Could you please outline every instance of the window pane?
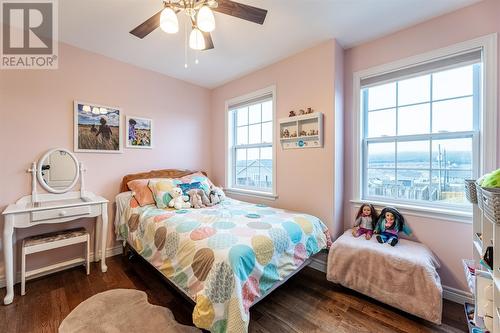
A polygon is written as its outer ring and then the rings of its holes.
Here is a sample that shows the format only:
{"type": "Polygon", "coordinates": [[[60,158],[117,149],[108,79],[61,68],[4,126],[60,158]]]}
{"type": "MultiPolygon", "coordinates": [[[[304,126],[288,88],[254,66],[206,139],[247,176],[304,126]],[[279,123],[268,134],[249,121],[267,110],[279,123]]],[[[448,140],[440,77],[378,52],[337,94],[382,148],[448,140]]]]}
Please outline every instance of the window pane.
{"type": "Polygon", "coordinates": [[[472,97],[463,98],[433,103],[432,127],[434,133],[445,132],[468,131],[473,129],[473,101],[472,97]]]}
{"type": "Polygon", "coordinates": [[[433,74],[433,99],[436,100],[469,95],[473,95],[473,64],[468,66],[449,70],[433,74]]]}
{"type": "Polygon", "coordinates": [[[439,170],[434,170],[432,173],[431,200],[442,203],[463,204],[469,204],[465,197],[464,188],[464,179],[469,179],[473,176],[471,171],[461,171],[439,170]]]}
{"type": "Polygon", "coordinates": [[[262,124],[262,142],[265,143],[272,143],[273,139],[273,129],[272,122],[267,122],[262,124]]]}
{"type": "Polygon", "coordinates": [[[423,134],[430,133],[430,103],[425,103],[427,104],[422,104],[411,106],[399,108],[398,119],[398,135],[402,135],[423,134]]]}
{"type": "Polygon", "coordinates": [[[388,84],[382,85],[374,87],[368,88],[368,110],[374,110],[378,109],[396,107],[396,83],[390,83],[388,84]]]}
{"type": "Polygon", "coordinates": [[[248,160],[248,166],[255,165],[253,166],[258,166],[258,161],[260,158],[260,148],[251,148],[249,149],[248,150],[247,158],[248,160]]]}
{"type": "Polygon", "coordinates": [[[426,102],[430,101],[430,75],[422,76],[401,81],[398,82],[398,104],[399,106],[418,103],[426,102]]]}
{"type": "Polygon", "coordinates": [[[249,107],[249,123],[252,124],[258,123],[261,122],[261,104],[259,103],[260,104],[253,105],[249,107]]]}
{"type": "Polygon", "coordinates": [[[397,158],[398,168],[419,169],[430,169],[430,141],[411,141],[409,142],[397,142],[397,158]]]}
{"type": "Polygon", "coordinates": [[[368,137],[373,137],[392,136],[396,135],[396,109],[388,109],[390,110],[376,111],[372,112],[368,112],[368,137]]]}
{"type": "Polygon", "coordinates": [[[430,174],[430,170],[399,170],[398,168],[397,175],[398,189],[397,196],[399,199],[406,200],[421,200],[428,201],[430,196],[429,195],[430,191],[429,186],[430,182],[429,178],[430,174]]]}
{"type": "Polygon", "coordinates": [[[260,124],[250,125],[249,128],[249,144],[261,143],[261,124],[259,123],[260,124]]]}
{"type": "Polygon", "coordinates": [[[244,107],[237,110],[237,125],[240,126],[248,124],[248,107],[244,107]]]}
{"type": "MultiPolygon", "coordinates": [[[[247,186],[256,187],[258,187],[259,181],[260,183],[259,167],[253,166],[247,168],[247,178],[248,179],[247,186]]],[[[258,165],[258,163],[256,162],[252,165],[258,165]]]]}
{"type": "Polygon", "coordinates": [[[248,126],[243,126],[241,127],[237,127],[237,145],[248,144],[248,126]]]}
{"type": "Polygon", "coordinates": [[[373,170],[368,168],[367,173],[367,185],[368,195],[373,196],[378,196],[395,197],[397,192],[397,188],[395,185],[395,170],[383,170],[377,169],[373,170]]]}
{"type": "Polygon", "coordinates": [[[372,143],[368,144],[368,168],[395,168],[395,142],[389,143],[372,143]]]}
{"type": "Polygon", "coordinates": [[[272,111],[272,101],[268,101],[263,103],[262,104],[262,122],[271,121],[273,112],[272,111]]]}
{"type": "Polygon", "coordinates": [[[266,147],[260,149],[260,156],[262,163],[267,160],[271,162],[270,164],[266,162],[266,166],[271,166],[272,168],[272,147],[266,147]]]}
{"type": "Polygon", "coordinates": [[[463,138],[459,139],[433,140],[432,145],[432,169],[467,170],[472,170],[472,138],[463,138]]]}
{"type": "Polygon", "coordinates": [[[238,185],[246,185],[247,180],[246,179],[246,174],[247,166],[246,168],[247,161],[246,157],[247,151],[247,149],[236,149],[235,175],[236,183],[238,185]]]}

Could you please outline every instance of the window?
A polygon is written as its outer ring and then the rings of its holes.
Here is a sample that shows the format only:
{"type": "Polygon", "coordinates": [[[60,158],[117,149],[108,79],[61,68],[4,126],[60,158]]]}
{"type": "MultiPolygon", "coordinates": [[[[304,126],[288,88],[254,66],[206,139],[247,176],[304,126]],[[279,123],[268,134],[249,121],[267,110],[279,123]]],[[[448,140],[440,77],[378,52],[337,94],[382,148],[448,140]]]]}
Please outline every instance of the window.
{"type": "Polygon", "coordinates": [[[480,50],[469,53],[362,80],[360,91],[360,106],[363,117],[362,128],[361,198],[365,200],[375,200],[468,210],[470,206],[465,199],[464,180],[477,177],[479,173],[479,134],[482,66],[480,50]]]}
{"type": "Polygon", "coordinates": [[[227,181],[229,185],[229,190],[260,194],[266,196],[273,196],[275,191],[274,145],[274,89],[267,89],[231,101],[227,103],[228,116],[227,120],[228,140],[228,164],[227,181]]]}

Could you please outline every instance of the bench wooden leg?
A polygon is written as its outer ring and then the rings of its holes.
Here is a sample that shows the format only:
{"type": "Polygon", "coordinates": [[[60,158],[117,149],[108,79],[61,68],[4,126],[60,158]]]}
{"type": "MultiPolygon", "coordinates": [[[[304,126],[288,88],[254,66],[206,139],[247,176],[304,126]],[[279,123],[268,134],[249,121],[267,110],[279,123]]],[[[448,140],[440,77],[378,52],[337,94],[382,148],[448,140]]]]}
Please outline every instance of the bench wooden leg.
{"type": "Polygon", "coordinates": [[[90,236],[91,235],[87,234],[86,249],[86,274],[89,275],[90,273],[90,236]]]}
{"type": "Polygon", "coordinates": [[[22,296],[25,295],[26,274],[26,255],[24,245],[22,249],[21,268],[21,294],[22,296]]]}

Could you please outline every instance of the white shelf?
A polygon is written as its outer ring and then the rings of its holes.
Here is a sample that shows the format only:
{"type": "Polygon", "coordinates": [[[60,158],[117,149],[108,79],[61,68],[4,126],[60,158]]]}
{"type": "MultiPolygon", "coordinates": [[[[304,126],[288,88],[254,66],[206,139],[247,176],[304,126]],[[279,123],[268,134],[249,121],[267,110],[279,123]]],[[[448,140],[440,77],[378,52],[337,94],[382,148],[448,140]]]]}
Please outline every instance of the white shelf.
{"type": "Polygon", "coordinates": [[[279,119],[279,135],[281,144],[283,149],[294,149],[315,148],[319,148],[323,147],[323,114],[320,112],[314,112],[314,113],[279,119]]]}

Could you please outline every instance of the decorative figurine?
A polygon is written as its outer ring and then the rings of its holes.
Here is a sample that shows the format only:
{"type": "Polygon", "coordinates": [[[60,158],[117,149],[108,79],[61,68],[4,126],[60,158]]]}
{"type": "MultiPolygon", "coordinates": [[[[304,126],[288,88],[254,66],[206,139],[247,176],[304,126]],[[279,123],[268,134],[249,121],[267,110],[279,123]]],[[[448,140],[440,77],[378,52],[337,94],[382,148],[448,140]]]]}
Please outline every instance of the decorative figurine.
{"type": "Polygon", "coordinates": [[[293,117],[297,115],[296,114],[294,110],[290,111],[289,112],[289,117],[293,117]]]}
{"type": "Polygon", "coordinates": [[[300,131],[300,136],[307,136],[307,132],[305,130],[301,130],[303,131],[300,131]]]}
{"type": "Polygon", "coordinates": [[[306,114],[310,114],[314,112],[314,110],[310,107],[308,107],[306,111],[306,114]]]}
{"type": "Polygon", "coordinates": [[[315,133],[314,129],[313,129],[309,130],[309,131],[307,135],[310,136],[314,136],[315,134],[315,133]]]}
{"type": "Polygon", "coordinates": [[[298,114],[300,115],[304,115],[305,113],[306,112],[302,109],[300,109],[298,114]]]}
{"type": "Polygon", "coordinates": [[[297,137],[297,132],[295,131],[291,133],[290,137],[295,138],[293,137],[297,137]]]}
{"type": "Polygon", "coordinates": [[[283,132],[283,136],[281,137],[285,138],[289,138],[290,136],[289,130],[287,129],[286,128],[283,132]]]}

